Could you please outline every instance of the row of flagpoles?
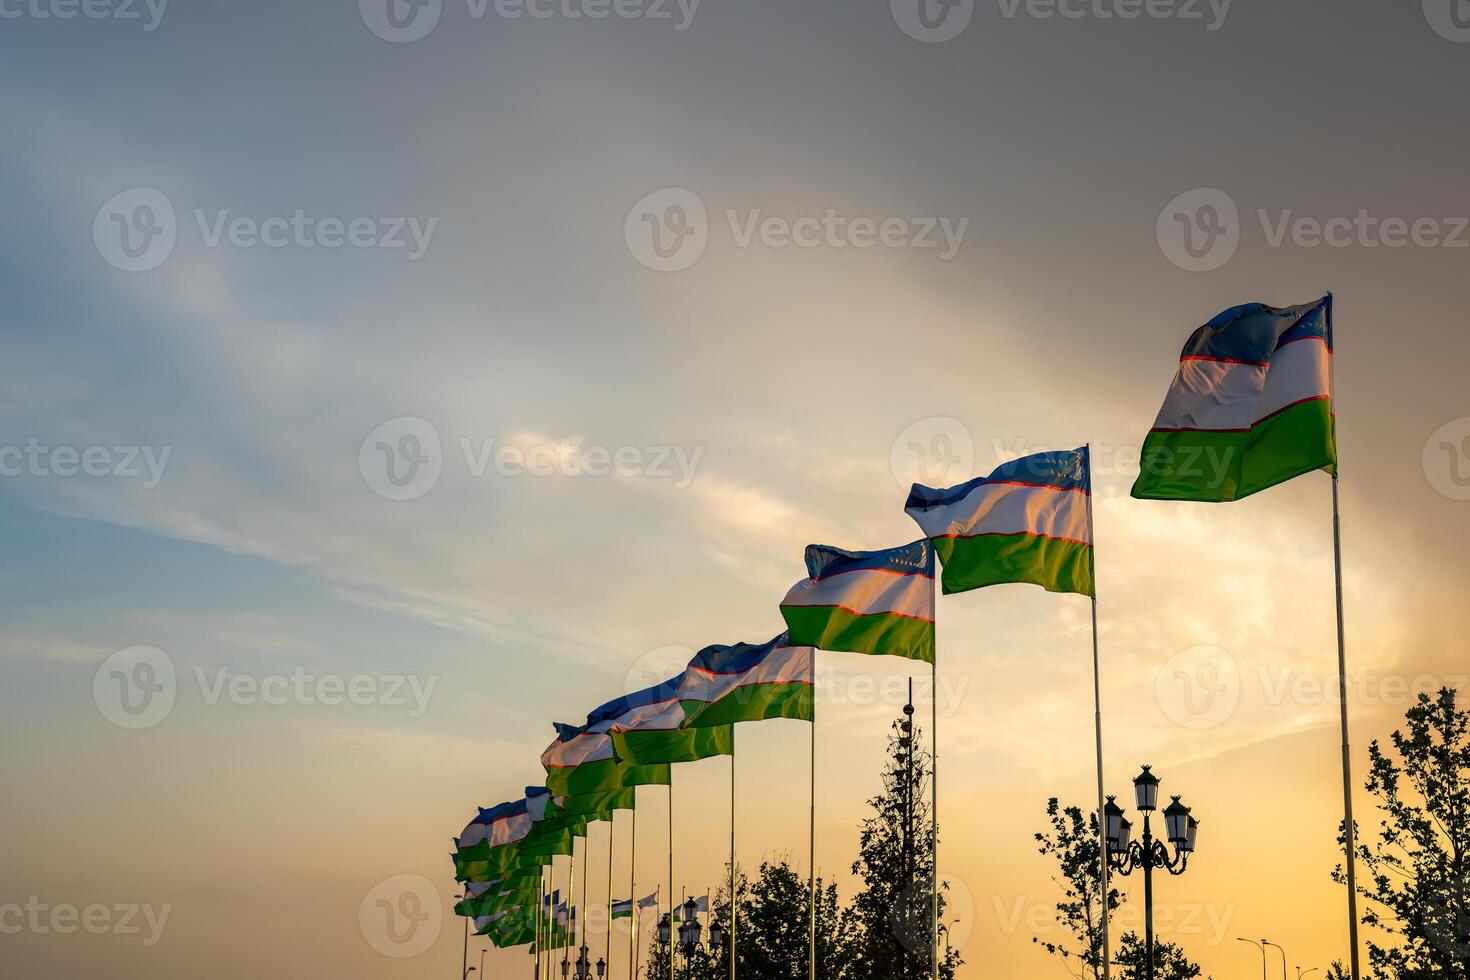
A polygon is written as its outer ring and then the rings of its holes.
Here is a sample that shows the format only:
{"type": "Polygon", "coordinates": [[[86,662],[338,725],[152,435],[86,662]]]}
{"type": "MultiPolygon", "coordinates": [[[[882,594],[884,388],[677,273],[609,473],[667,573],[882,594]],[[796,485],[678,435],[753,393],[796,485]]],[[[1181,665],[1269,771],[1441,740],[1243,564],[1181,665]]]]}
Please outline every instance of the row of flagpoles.
{"type": "MultiPolygon", "coordinates": [[[[873,552],[812,545],[806,551],[807,576],[792,587],[779,606],[787,629],[767,643],[706,646],[674,679],[601,705],[580,724],[555,724],[557,736],[542,756],[546,784],[528,789],[523,799],[481,811],[455,842],[456,879],[465,883],[466,898],[455,908],[498,947],[530,945],[542,980],[549,976],[551,951],[577,946],[576,905],[561,907],[548,873],[558,855],[572,858],[591,821],[609,821],[608,913],[618,904],[631,910],[630,978],[636,976],[638,920],[643,907],[662,907],[658,892],[641,901],[612,901],[613,813],[632,811],[631,848],[636,848],[636,786],[666,785],[669,805],[668,929],[675,927],[672,766],[721,755],[731,757],[730,977],[737,976],[734,729],[741,723],[784,717],[811,722],[809,980],[816,980],[815,841],[816,819],[815,663],[817,650],[903,657],[929,664],[934,682],[931,950],[932,976],[939,976],[936,581],[946,595],[1007,583],[1030,583],[1052,592],[1085,595],[1091,603],[1098,811],[1104,806],[1102,732],[1090,450],[1086,446],[1072,451],[1038,453],[1004,463],[990,474],[947,489],[914,485],[904,507],[924,535],[913,543],[873,552]]],[[[1309,472],[1324,470],[1331,474],[1339,679],[1345,675],[1333,374],[1332,298],[1283,309],[1252,303],[1226,310],[1190,335],[1162,407],[1144,443],[1132,496],[1139,499],[1223,502],[1237,500],[1309,472]]],[[[1340,709],[1351,976],[1359,978],[1353,824],[1351,810],[1347,707],[1340,709]]],[[[1099,871],[1105,894],[1110,872],[1099,818],[1099,871]]],[[[1110,976],[1107,916],[1102,917],[1102,973],[1110,976]]],[[[568,861],[568,903],[574,891],[575,867],[568,861]]]]}

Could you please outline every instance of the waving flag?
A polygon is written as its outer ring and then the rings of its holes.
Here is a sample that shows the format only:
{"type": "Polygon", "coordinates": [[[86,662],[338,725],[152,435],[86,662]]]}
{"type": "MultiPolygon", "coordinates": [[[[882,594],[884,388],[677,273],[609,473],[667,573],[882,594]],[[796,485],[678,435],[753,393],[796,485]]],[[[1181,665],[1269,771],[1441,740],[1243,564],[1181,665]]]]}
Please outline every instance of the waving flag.
{"type": "Polygon", "coordinates": [[[782,717],[810,721],[814,719],[813,702],[815,648],[808,646],[790,646],[784,633],[765,644],[714,645],[704,648],[694,657],[684,675],[679,692],[689,727],[715,726],[782,717]]]}
{"type": "Polygon", "coordinates": [[[1280,309],[1256,303],[1229,308],[1195,331],[1182,350],[1179,369],[1142,450],[1141,473],[1131,492],[1136,498],[1221,502],[1239,499],[1317,469],[1336,470],[1332,372],[1333,345],[1330,296],[1308,304],[1280,309]]]}
{"type": "Polygon", "coordinates": [[[828,650],[897,656],[934,663],[934,554],[927,541],[923,540],[884,551],[856,552],[815,544],[805,549],[809,577],[795,584],[783,600],[780,608],[788,626],[788,643],[828,650]]]}
{"type": "Polygon", "coordinates": [[[465,829],[459,839],[461,849],[485,842],[491,850],[522,839],[530,833],[532,820],[527,801],[523,799],[487,809],[480,807],[479,814],[465,829]]]}
{"type": "Polygon", "coordinates": [[[610,730],[617,757],[635,766],[691,762],[719,755],[732,754],[733,734],[729,726],[690,728],[685,725],[686,715],[680,694],[683,678],[682,673],[679,677],[609,703],[602,710],[613,720],[610,730]]]}
{"type": "Polygon", "coordinates": [[[539,875],[534,879],[527,879],[517,883],[504,883],[504,890],[494,891],[485,891],[462,900],[455,905],[455,913],[462,916],[481,917],[525,906],[534,907],[536,898],[542,888],[539,875]]]}
{"type": "Polygon", "coordinates": [[[610,820],[614,811],[635,809],[636,795],[635,789],[631,787],[608,792],[560,798],[555,806],[549,812],[556,818],[583,818],[590,822],[610,820]]]}
{"type": "Polygon", "coordinates": [[[1091,487],[1088,451],[1084,448],[1071,451],[1040,453],[1007,462],[988,475],[945,490],[914,485],[904,509],[933,541],[943,567],[943,592],[950,594],[1002,583],[1030,583],[1057,592],[1093,595],[1092,531],[1089,510],[1091,487]]]}
{"type": "Polygon", "coordinates": [[[575,796],[605,793],[637,785],[667,785],[669,776],[667,766],[631,766],[616,758],[609,731],[615,719],[601,717],[608,704],[592,712],[599,720],[583,726],[556,724],[557,738],[542,755],[542,763],[547,772],[547,787],[555,796],[575,796]]]}
{"type": "Polygon", "coordinates": [[[612,903],[610,915],[611,919],[615,920],[623,918],[631,918],[633,915],[635,903],[631,900],[619,901],[612,903]]]}

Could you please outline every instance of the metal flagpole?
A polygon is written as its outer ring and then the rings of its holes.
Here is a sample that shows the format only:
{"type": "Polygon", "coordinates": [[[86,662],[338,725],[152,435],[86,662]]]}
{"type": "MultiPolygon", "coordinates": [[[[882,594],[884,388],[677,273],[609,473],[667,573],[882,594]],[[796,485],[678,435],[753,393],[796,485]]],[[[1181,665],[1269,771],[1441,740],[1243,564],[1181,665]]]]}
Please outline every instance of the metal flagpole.
{"type": "Polygon", "coordinates": [[[630,899],[633,903],[632,913],[633,919],[630,930],[629,980],[637,980],[637,942],[638,922],[641,912],[639,908],[636,887],[636,787],[635,790],[634,806],[631,812],[630,845],[630,899]]]}
{"type": "Polygon", "coordinates": [[[1087,472],[1087,513],[1089,541],[1093,547],[1089,559],[1093,574],[1091,605],[1092,643],[1094,686],[1096,767],[1098,807],[1097,811],[1099,855],[1099,869],[1101,888],[1101,907],[1102,973],[1105,980],[1110,980],[1109,910],[1108,905],[1110,874],[1106,842],[1104,781],[1100,690],[1100,669],[1097,613],[1095,551],[1096,539],[1093,517],[1090,441],[1085,447],[1087,472]]]}
{"type": "Polygon", "coordinates": [[[932,796],[931,833],[932,923],[932,980],[939,979],[939,915],[938,834],[938,793],[937,768],[938,746],[937,739],[938,705],[937,644],[936,642],[935,660],[931,667],[932,688],[931,695],[931,792],[932,796]]]}
{"type": "Polygon", "coordinates": [[[730,955],[729,968],[730,980],[736,980],[736,945],[738,924],[738,880],[736,872],[736,785],[735,726],[731,725],[731,754],[730,758],[731,784],[730,857],[730,955]]]}
{"type": "Polygon", "coordinates": [[[573,951],[578,953],[580,959],[580,947],[587,943],[587,893],[590,874],[588,869],[590,845],[590,835],[583,838],[582,890],[580,906],[581,924],[577,934],[577,940],[573,944],[573,951]]]}
{"type": "Polygon", "coordinates": [[[464,947],[462,969],[462,978],[467,976],[468,972],[468,965],[467,961],[468,945],[470,917],[465,916],[464,947]]]}
{"type": "MultiPolygon", "coordinates": [[[[575,900],[576,865],[575,852],[575,843],[576,839],[575,835],[572,840],[573,851],[569,858],[568,902],[571,907],[569,940],[574,946],[576,941],[577,927],[575,900]]],[[[585,853],[586,842],[584,837],[584,851],[585,853]]]]}
{"type": "Polygon", "coordinates": [[[604,962],[608,971],[611,971],[611,941],[613,929],[612,909],[613,897],[613,873],[615,820],[616,809],[610,814],[609,827],[609,839],[607,885],[607,910],[608,916],[605,927],[605,949],[604,962]]]}
{"type": "MultiPolygon", "coordinates": [[[[1346,880],[1348,896],[1351,980],[1359,980],[1360,972],[1355,861],[1356,837],[1352,806],[1350,756],[1344,628],[1344,612],[1338,467],[1334,466],[1332,477],[1333,530],[1338,669],[1344,809],[1344,838],[1346,858],[1346,880]]],[[[1326,315],[1329,335],[1335,344],[1333,316],[1333,295],[1329,292],[1326,297],[1326,315]]],[[[1336,402],[1335,364],[1331,370],[1334,443],[1336,402]]],[[[1335,358],[1329,357],[1330,364],[1335,358]]]]}
{"type": "Polygon", "coordinates": [[[810,761],[811,797],[809,832],[809,980],[816,980],[816,904],[815,881],[815,838],[816,816],[816,706],[814,697],[811,731],[811,757],[810,761]]]}
{"type": "Polygon", "coordinates": [[[674,809],[672,787],[672,771],[670,771],[668,798],[669,879],[671,907],[669,913],[669,980],[674,980],[675,972],[675,959],[674,955],[676,934],[674,927],[673,910],[672,905],[675,893],[674,880],[674,809]]]}

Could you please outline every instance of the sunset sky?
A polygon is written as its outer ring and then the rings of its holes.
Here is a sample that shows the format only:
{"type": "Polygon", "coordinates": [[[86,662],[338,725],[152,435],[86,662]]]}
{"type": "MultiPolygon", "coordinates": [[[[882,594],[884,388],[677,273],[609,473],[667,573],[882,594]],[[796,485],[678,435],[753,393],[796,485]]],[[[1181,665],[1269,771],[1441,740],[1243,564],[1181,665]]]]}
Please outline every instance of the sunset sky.
{"type": "MultiPolygon", "coordinates": [[[[1341,809],[1329,478],[1315,473],[1230,506],[1131,500],[1139,452],[1190,330],[1234,303],[1301,304],[1333,290],[1354,781],[1417,689],[1465,685],[1470,493],[1466,84],[1470,41],[1443,3],[1185,2],[1124,20],[1126,0],[958,2],[947,40],[917,22],[917,3],[631,2],[598,20],[598,0],[530,4],[430,0],[415,40],[386,20],[385,3],[166,3],[58,19],[64,0],[0,3],[3,344],[0,475],[0,699],[6,828],[0,842],[0,973],[14,976],[447,978],[461,968],[449,841],[475,812],[537,785],[552,725],[660,678],[705,644],[769,640],[808,543],[883,549],[920,536],[902,508],[911,477],[956,484],[1027,451],[1093,444],[1106,783],[1123,800],[1144,762],[1201,817],[1200,849],[1185,875],[1156,883],[1159,929],[1219,978],[1253,975],[1260,955],[1235,937],[1269,938],[1306,968],[1346,957],[1345,892],[1330,881],[1341,809]],[[372,928],[375,902],[423,878],[433,884],[414,957],[372,928]],[[116,681],[173,676],[156,718],[119,712],[116,681]],[[388,478],[379,442],[423,460],[403,487],[388,478]],[[1214,214],[1219,235],[1181,244],[1177,232],[1214,214]],[[92,932],[51,912],[100,906],[92,932]]],[[[1090,634],[1086,599],[1005,585],[939,601],[942,874],[952,881],[968,978],[1066,976],[1031,937],[1054,938],[1058,889],[1034,844],[1050,795],[1087,807],[1094,795],[1090,634]]],[[[819,659],[817,868],[844,888],[910,663],[825,652],[819,659]]],[[[807,728],[784,720],[739,729],[739,858],[807,860],[807,728]]],[[[717,885],[728,835],[728,760],[676,769],[679,888],[717,885]]],[[[638,894],[666,876],[666,791],[639,791],[638,894]]],[[[605,899],[606,824],[591,830],[592,902],[605,899]]],[[[518,949],[487,954],[488,976],[530,976],[518,949]]],[[[616,898],[627,898],[627,824],[619,817],[616,898]]],[[[1123,926],[1141,929],[1142,883],[1135,875],[1123,926]]]]}

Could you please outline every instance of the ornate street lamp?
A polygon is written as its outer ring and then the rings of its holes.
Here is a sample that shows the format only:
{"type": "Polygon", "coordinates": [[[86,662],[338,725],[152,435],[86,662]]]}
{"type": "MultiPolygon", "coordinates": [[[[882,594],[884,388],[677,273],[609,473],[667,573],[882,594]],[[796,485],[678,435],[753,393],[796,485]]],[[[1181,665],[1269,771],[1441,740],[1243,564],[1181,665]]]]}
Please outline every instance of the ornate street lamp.
{"type": "Polygon", "coordinates": [[[664,914],[659,920],[657,928],[658,941],[661,945],[668,946],[671,938],[670,914],[664,914]]]}
{"type": "Polygon", "coordinates": [[[1144,817],[1141,841],[1131,841],[1132,826],[1112,796],[1108,797],[1104,809],[1105,829],[1110,866],[1125,877],[1139,868],[1143,870],[1145,886],[1146,963],[1145,978],[1155,980],[1154,951],[1152,873],[1155,868],[1166,870],[1171,876],[1182,874],[1195,847],[1198,822],[1177,795],[1164,811],[1167,840],[1175,847],[1172,856],[1167,845],[1153,837],[1150,822],[1151,814],[1157,810],[1159,779],[1146,764],[1134,782],[1136,805],[1144,817]]]}
{"type": "Polygon", "coordinates": [[[606,959],[600,958],[595,965],[596,973],[598,980],[603,980],[607,967],[606,959]]]}
{"type": "Polygon", "coordinates": [[[576,964],[577,968],[577,980],[591,980],[591,965],[589,955],[589,947],[584,943],[579,950],[579,956],[576,964]]]}
{"type": "Polygon", "coordinates": [[[709,927],[709,940],[711,947],[717,949],[722,948],[724,944],[725,932],[722,924],[717,920],[712,921],[709,927]]]}

